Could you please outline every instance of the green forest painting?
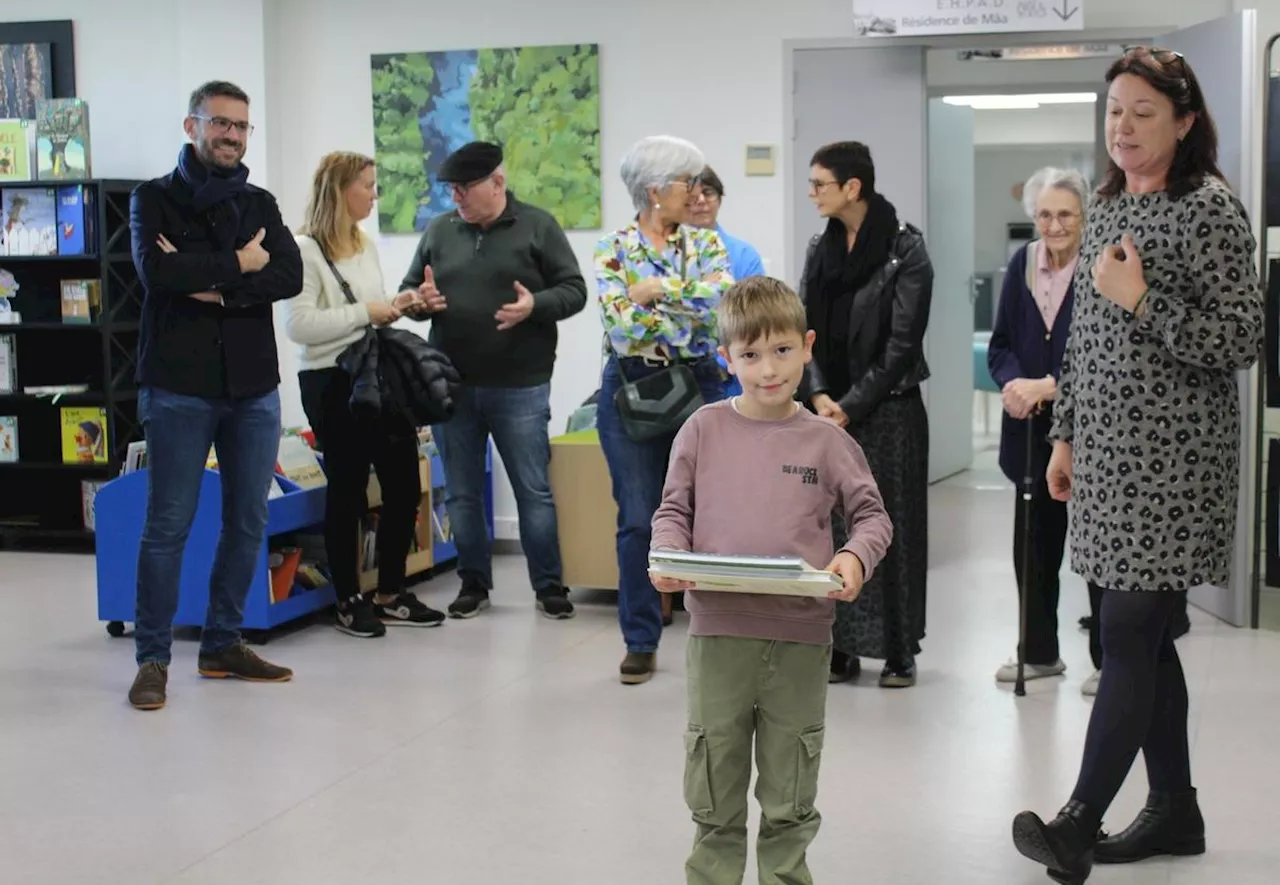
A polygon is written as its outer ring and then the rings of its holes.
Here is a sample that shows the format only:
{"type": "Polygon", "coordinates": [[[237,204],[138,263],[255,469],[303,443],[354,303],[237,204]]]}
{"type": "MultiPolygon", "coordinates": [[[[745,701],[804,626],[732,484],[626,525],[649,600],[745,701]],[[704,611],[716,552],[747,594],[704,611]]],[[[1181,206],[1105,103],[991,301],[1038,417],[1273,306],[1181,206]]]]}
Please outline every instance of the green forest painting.
{"type": "Polygon", "coordinates": [[[597,44],[386,54],[372,56],[372,94],[379,187],[379,226],[381,233],[412,233],[424,230],[431,219],[455,208],[448,187],[437,181],[435,174],[449,153],[474,140],[490,141],[503,146],[509,188],[522,200],[550,212],[565,229],[595,229],[601,226],[599,87],[599,53],[597,44]]]}

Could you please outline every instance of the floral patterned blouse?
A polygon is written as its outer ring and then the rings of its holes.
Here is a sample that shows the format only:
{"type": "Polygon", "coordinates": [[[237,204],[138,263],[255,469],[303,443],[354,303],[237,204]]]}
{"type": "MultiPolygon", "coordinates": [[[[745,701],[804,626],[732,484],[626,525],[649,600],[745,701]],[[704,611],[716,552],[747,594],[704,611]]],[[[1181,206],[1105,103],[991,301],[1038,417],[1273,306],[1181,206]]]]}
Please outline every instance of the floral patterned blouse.
{"type": "Polygon", "coordinates": [[[714,354],[718,343],[716,310],[721,296],[733,282],[729,257],[724,243],[715,230],[678,226],[659,252],[634,223],[601,239],[595,251],[594,262],[603,324],[611,346],[619,357],[645,357],[658,360],[682,359],[692,360],[714,354]],[[638,305],[627,296],[628,287],[641,280],[655,276],[664,278],[665,295],[647,305],[638,305]]]}

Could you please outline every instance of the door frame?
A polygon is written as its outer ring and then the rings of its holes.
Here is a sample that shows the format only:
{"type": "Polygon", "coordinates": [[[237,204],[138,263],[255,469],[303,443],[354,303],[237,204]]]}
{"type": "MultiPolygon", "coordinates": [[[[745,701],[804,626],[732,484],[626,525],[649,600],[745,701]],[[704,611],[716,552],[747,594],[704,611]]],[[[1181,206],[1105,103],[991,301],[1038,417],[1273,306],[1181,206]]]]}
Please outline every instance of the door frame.
{"type": "MultiPolygon", "coordinates": [[[[1266,477],[1261,465],[1267,443],[1265,429],[1267,405],[1264,375],[1265,365],[1254,371],[1254,400],[1257,419],[1253,434],[1255,453],[1254,499],[1252,510],[1252,546],[1249,557],[1251,581],[1251,598],[1249,602],[1249,625],[1254,629],[1260,628],[1262,591],[1266,583],[1262,551],[1265,545],[1263,525],[1267,500],[1266,477]]],[[[1269,127],[1267,118],[1271,91],[1274,87],[1270,71],[1270,60],[1280,43],[1280,32],[1269,37],[1261,52],[1261,106],[1255,119],[1261,122],[1260,152],[1255,165],[1260,184],[1255,225],[1259,230],[1259,279],[1265,298],[1269,291],[1270,247],[1270,229],[1267,225],[1266,210],[1269,189],[1279,184],[1270,180],[1268,159],[1269,127]]],[[[1263,361],[1274,357],[1264,354],[1263,361]]],[[[1252,213],[1256,207],[1248,207],[1252,213]]]]}

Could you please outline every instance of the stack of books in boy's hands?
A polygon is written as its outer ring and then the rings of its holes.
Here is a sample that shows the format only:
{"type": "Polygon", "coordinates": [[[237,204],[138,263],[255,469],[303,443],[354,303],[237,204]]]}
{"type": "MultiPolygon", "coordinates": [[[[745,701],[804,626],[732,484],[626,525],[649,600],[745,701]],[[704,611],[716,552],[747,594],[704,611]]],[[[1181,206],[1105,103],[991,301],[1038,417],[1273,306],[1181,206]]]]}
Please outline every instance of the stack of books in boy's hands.
{"type": "Polygon", "coordinates": [[[777,595],[827,597],[831,592],[841,590],[844,582],[838,575],[814,567],[800,557],[774,557],[706,554],[654,549],[649,555],[650,572],[655,575],[693,583],[698,590],[739,592],[777,595]]]}

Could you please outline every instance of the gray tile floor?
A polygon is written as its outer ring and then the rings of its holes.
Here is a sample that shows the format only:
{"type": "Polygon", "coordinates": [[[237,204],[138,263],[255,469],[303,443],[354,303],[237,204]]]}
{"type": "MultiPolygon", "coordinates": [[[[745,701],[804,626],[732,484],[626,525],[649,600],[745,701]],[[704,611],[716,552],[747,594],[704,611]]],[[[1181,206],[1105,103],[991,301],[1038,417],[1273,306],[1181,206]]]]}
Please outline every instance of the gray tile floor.
{"type": "MultiPolygon", "coordinates": [[[[109,639],[95,617],[93,566],[86,557],[3,553],[0,575],[0,882],[25,885],[109,883],[185,885],[356,885],[360,883],[449,883],[453,885],[668,885],[679,882],[692,831],[681,798],[684,622],[668,632],[655,681],[630,689],[615,680],[621,648],[609,595],[578,595],[579,618],[558,624],[535,616],[518,558],[500,560],[495,608],[483,618],[427,631],[399,629],[381,641],[356,641],[319,625],[271,640],[264,653],[298,670],[293,684],[264,686],[203,682],[194,673],[195,643],[178,643],[168,709],[148,715],[127,708],[124,695],[133,673],[131,641],[109,639]]],[[[1073,785],[1089,708],[1077,689],[1088,672],[1085,638],[1073,625],[1086,606],[1083,585],[1071,577],[1061,606],[1067,677],[1033,685],[1022,700],[995,686],[992,673],[1015,646],[1016,612],[1009,557],[1013,492],[988,465],[933,489],[929,627],[919,687],[896,694],[877,689],[870,671],[859,684],[832,688],[820,805],[826,820],[810,857],[818,883],[1040,883],[1045,874],[1015,854],[1008,836],[1010,817],[1024,806],[1054,812],[1073,785]]],[[[1276,882],[1275,797],[1279,792],[1280,634],[1231,630],[1201,615],[1181,646],[1191,684],[1193,760],[1210,829],[1211,852],[1203,858],[1096,871],[1092,882],[1132,885],[1276,882]]],[[[1146,788],[1140,766],[1109,815],[1110,825],[1123,825],[1140,804],[1146,788]]],[[[442,607],[457,588],[448,575],[421,588],[426,599],[442,607]]]]}

